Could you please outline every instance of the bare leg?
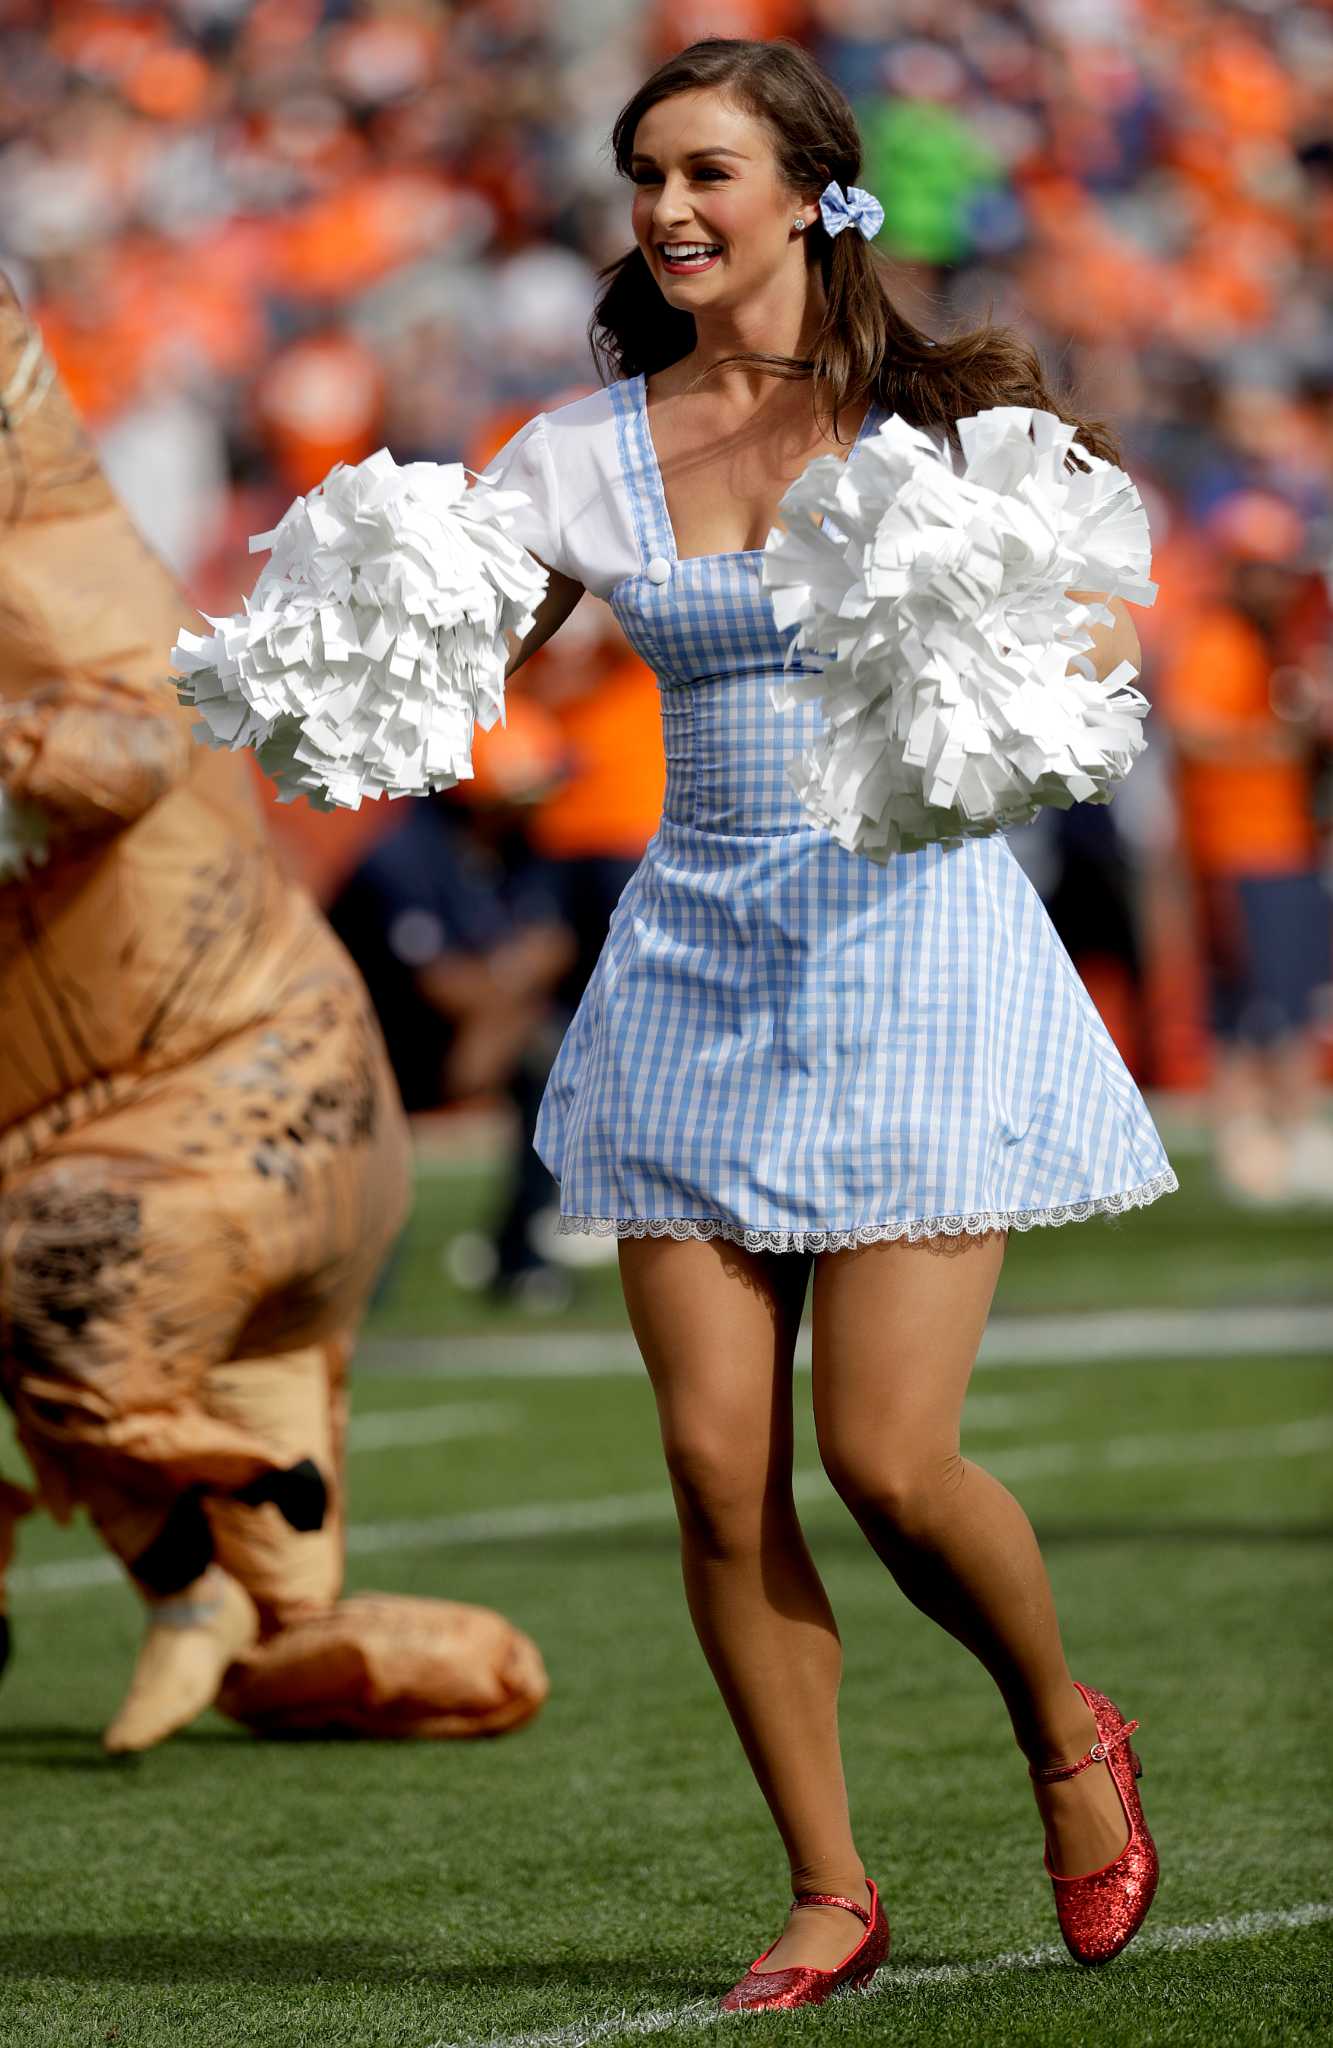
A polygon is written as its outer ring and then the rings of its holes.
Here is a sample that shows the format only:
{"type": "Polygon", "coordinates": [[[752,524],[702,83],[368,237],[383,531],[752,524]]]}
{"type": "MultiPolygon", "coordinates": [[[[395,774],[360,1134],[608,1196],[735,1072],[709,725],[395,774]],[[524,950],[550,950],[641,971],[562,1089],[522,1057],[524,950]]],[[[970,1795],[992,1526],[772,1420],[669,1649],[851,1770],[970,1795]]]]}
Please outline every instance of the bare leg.
{"type": "MultiPolygon", "coordinates": [[[[620,1239],[620,1270],[629,1319],[652,1381],[680,1530],[683,1580],[694,1628],[787,1852],[793,1890],[837,1890],[870,1905],[863,1866],[852,1839],[837,1727],[842,1651],[836,1623],[797,1517],[791,1489],[792,1436],[791,1361],[810,1267],[806,1254],[752,1254],[723,1240],[620,1239]]],[[[809,1905],[796,1910],[764,1968],[835,1965],[864,1932],[864,1923],[841,1907],[809,1905]]]]}
{"type": "Polygon", "coordinates": [[[1321,1074],[1322,1062],[1319,1038],[1313,1026],[1284,1032],[1266,1047],[1264,1058],[1271,1113],[1275,1124],[1287,1137],[1319,1113],[1322,1090],[1321,1074]]]}
{"type": "Polygon", "coordinates": [[[1220,1043],[1216,1048],[1214,1072],[1210,1088],[1209,1105],[1214,1162],[1222,1187],[1229,1193],[1247,1199],[1276,1201],[1283,1193],[1286,1150],[1285,1135],[1275,1115],[1268,1061],[1261,1049],[1243,1040],[1220,1043]]]}
{"type": "MultiPolygon", "coordinates": [[[[818,1256],[813,1291],[814,1412],[822,1457],[830,1478],[907,1597],[973,1652],[996,1680],[1019,1746],[1033,1764],[1073,1761],[1098,1737],[1094,1718],[1074,1686],[1066,1663],[1051,1590],[1031,1525],[1019,1504],[995,1478],[958,1452],[962,1403],[1003,1260],[1005,1233],[908,1241],[889,1241],[818,1256]]],[[[1123,1849],[1129,1835],[1108,1766],[1093,1766],[1071,1779],[1033,1787],[1057,1873],[1080,1874],[1100,1867],[1123,1849]]]]}

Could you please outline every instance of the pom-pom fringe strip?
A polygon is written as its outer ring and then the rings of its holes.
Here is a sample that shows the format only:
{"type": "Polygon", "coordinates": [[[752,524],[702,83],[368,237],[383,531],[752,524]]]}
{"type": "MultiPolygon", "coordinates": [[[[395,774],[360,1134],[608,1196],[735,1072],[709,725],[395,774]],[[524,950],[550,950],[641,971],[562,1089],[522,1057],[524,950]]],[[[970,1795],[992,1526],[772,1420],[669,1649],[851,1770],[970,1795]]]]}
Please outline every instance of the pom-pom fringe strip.
{"type": "Polygon", "coordinates": [[[1078,472],[1067,469],[1075,427],[1042,409],[1000,405],[955,422],[965,465],[959,474],[952,449],[893,413],[861,446],[855,462],[816,457],[779,503],[788,525],[770,532],[760,568],[777,628],[794,628],[781,679],[768,687],[776,711],[817,700],[822,724],[813,748],[785,765],[805,812],[848,849],[878,862],[937,840],[949,844],[1033,819],[1043,807],[1108,802],[1143,749],[1147,698],[1129,686],[1137,668],[1125,659],[1099,680],[1090,625],[1116,623],[1109,604],[1070,599],[1073,588],[1151,605],[1150,539],[1143,501],[1125,471],[1080,450],[1078,472]]]}
{"type": "Polygon", "coordinates": [[[205,637],[182,630],[172,654],[178,698],[199,710],[193,736],[211,748],[250,748],[284,803],[302,796],[316,809],[358,808],[364,797],[423,795],[471,778],[474,728],[489,731],[503,715],[508,632],[527,635],[549,575],[508,531],[517,510],[531,502],[525,492],[499,488],[481,477],[469,490],[464,465],[416,461],[399,466],[383,447],[355,466],[337,462],[311,494],[297,498],[272,531],[250,537],[250,551],[272,550],[242,613],[206,621],[217,630],[205,637]]]}
{"type": "Polygon", "coordinates": [[[983,1235],[994,1231],[1061,1225],[1101,1214],[1115,1214],[1151,1203],[1161,1195],[1178,1189],[1179,1182],[1171,1167],[1130,1190],[1051,1207],[910,1219],[898,1223],[868,1224],[844,1231],[773,1231],[749,1228],[719,1219],[622,1219],[560,1214],[555,1225],[556,1234],[585,1234],[624,1237],[671,1237],[678,1240],[724,1238],[752,1251],[830,1251],[899,1238],[914,1242],[943,1235],[983,1235]]]}

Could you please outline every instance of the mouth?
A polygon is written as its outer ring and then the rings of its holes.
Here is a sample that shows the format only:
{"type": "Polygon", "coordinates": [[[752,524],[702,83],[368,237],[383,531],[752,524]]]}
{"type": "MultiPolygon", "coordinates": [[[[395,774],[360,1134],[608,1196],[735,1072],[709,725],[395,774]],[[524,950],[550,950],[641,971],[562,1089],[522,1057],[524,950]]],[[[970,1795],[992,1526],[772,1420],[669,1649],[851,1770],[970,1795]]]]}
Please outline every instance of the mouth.
{"type": "Polygon", "coordinates": [[[671,274],[682,275],[709,269],[719,260],[722,252],[721,245],[698,243],[660,243],[655,244],[657,257],[663,269],[671,274]]]}

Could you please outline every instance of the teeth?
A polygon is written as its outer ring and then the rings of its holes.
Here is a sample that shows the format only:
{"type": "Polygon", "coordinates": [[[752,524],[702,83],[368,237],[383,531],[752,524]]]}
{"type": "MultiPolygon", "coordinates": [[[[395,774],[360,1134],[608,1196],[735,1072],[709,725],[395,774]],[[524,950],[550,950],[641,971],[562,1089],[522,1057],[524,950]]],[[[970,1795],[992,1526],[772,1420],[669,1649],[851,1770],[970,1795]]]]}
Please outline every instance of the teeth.
{"type": "Polygon", "coordinates": [[[663,244],[663,253],[668,258],[674,260],[695,254],[710,254],[720,252],[720,245],[685,244],[677,245],[663,244]]]}

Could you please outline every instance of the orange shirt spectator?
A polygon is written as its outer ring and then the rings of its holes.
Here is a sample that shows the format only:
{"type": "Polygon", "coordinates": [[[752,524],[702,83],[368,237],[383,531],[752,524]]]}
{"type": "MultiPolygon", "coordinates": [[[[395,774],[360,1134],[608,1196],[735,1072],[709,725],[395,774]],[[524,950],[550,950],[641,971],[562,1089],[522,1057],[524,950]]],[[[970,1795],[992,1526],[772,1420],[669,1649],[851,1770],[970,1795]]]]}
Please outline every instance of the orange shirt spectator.
{"type": "Polygon", "coordinates": [[[572,859],[587,855],[617,855],[638,860],[659,823],[665,791],[665,766],[658,687],[650,668],[628,650],[620,659],[599,652],[597,682],[586,693],[553,706],[573,763],[568,781],[534,811],[528,834],[536,850],[551,859],[572,859]]]}
{"type": "Polygon", "coordinates": [[[1202,612],[1179,637],[1159,676],[1157,699],[1176,745],[1175,777],[1182,836],[1195,870],[1207,875],[1302,872],[1315,864],[1318,852],[1311,759],[1297,728],[1284,723],[1272,707],[1268,686],[1274,659],[1262,632],[1237,609],[1219,604],[1202,612]]]}

